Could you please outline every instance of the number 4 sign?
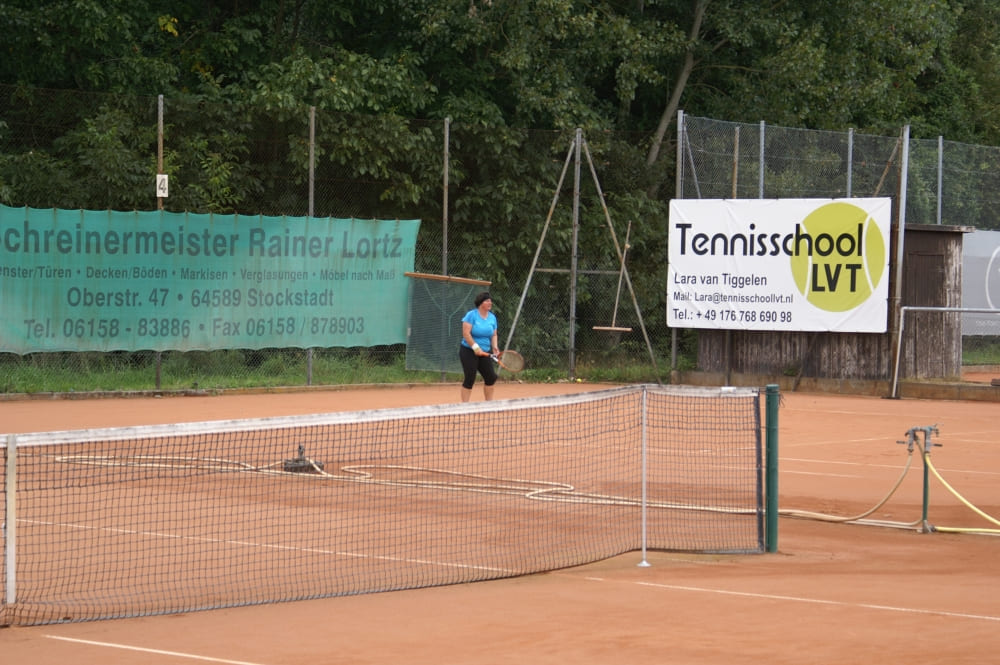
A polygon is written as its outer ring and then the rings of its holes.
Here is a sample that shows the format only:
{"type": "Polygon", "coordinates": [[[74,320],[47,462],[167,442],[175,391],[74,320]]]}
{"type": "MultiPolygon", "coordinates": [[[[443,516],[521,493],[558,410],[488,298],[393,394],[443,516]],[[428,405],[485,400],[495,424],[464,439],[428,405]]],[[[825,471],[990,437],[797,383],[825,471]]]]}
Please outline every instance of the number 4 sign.
{"type": "Polygon", "coordinates": [[[157,174],[156,181],[156,196],[159,198],[164,198],[168,197],[168,174],[157,174]]]}

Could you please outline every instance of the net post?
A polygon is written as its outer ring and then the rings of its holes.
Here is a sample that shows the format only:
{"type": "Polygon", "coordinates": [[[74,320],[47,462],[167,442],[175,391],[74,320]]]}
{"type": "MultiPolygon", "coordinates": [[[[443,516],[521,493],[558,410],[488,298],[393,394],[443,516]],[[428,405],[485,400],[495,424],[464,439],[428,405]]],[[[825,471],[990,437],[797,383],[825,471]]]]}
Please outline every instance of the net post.
{"type": "Polygon", "coordinates": [[[16,598],[16,478],[17,447],[16,435],[11,434],[6,437],[5,447],[6,453],[5,476],[5,499],[6,503],[5,514],[6,518],[3,526],[5,547],[5,584],[6,592],[4,604],[10,607],[14,605],[16,598]]]}
{"type": "Polygon", "coordinates": [[[765,548],[767,552],[772,553],[778,551],[778,518],[779,514],[778,499],[778,409],[780,394],[778,384],[767,384],[766,389],[766,398],[765,402],[766,424],[765,463],[766,467],[765,492],[765,514],[766,518],[765,537],[765,548]]]}
{"type": "Polygon", "coordinates": [[[929,480],[928,457],[930,453],[928,442],[927,430],[923,429],[924,443],[921,456],[923,469],[923,476],[921,528],[922,533],[928,533],[933,531],[928,519],[929,509],[929,480]]]}
{"type": "Polygon", "coordinates": [[[648,567],[652,564],[648,563],[647,555],[647,434],[647,387],[643,386],[641,398],[641,520],[642,558],[637,567],[648,567]]]}

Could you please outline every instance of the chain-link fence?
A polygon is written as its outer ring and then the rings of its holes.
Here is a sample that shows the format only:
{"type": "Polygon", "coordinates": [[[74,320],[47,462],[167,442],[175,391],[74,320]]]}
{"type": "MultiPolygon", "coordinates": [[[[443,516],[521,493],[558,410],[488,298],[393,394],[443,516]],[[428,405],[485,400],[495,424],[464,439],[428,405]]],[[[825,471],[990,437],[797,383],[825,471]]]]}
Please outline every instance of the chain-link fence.
{"type": "MultiPolygon", "coordinates": [[[[92,210],[163,210],[178,212],[422,220],[413,270],[489,281],[502,327],[521,309],[511,348],[521,349],[540,378],[659,379],[668,368],[692,369],[698,340],[694,330],[673,337],[665,322],[666,227],[669,198],[900,196],[901,160],[908,158],[906,221],[1000,228],[995,205],[1000,149],[913,138],[902,151],[905,132],[894,138],[684,117],[679,158],[648,166],[649,133],[585,132],[586,147],[593,156],[594,179],[585,162],[570,160],[575,131],[540,131],[411,118],[333,113],[314,108],[258,106],[195,99],[124,96],[0,86],[0,201],[8,206],[92,210]],[[620,244],[631,223],[627,280],[620,280],[620,258],[608,230],[608,217],[620,244]],[[156,198],[157,173],[169,175],[169,198],[156,198]]],[[[207,389],[226,386],[317,385],[395,380],[440,380],[440,375],[405,372],[405,344],[382,347],[159,352],[131,350],[108,353],[0,354],[0,391],[207,389]]]]}
{"type": "Polygon", "coordinates": [[[903,127],[897,136],[873,136],[850,131],[842,132],[811,130],[683,116],[682,156],[679,160],[679,198],[786,198],[889,197],[901,200],[900,176],[905,177],[906,222],[912,224],[941,224],[974,227],[981,230],[1000,229],[1000,148],[965,144],[937,139],[910,139],[903,127]]]}
{"type": "MultiPolygon", "coordinates": [[[[905,200],[904,223],[972,227],[981,231],[1000,228],[1000,209],[997,205],[1000,189],[1000,148],[963,144],[937,139],[910,139],[906,128],[901,128],[898,136],[874,136],[857,133],[808,130],[749,123],[729,122],[681,115],[680,149],[678,153],[678,198],[801,198],[890,197],[896,211],[905,200]]],[[[985,317],[989,325],[963,325],[962,347],[964,365],[1000,365],[1000,317],[985,317]]],[[[992,271],[976,266],[975,283],[962,284],[967,307],[992,307],[989,289],[992,271]],[[985,280],[987,294],[978,292],[985,280]]],[[[996,256],[1000,250],[978,246],[985,242],[997,243],[993,234],[980,233],[965,237],[967,259],[996,256]]],[[[1000,292],[992,299],[1000,304],[1000,292]]]]}
{"type": "MultiPolygon", "coordinates": [[[[669,357],[669,342],[664,319],[665,202],[653,195],[658,182],[670,182],[670,165],[655,179],[644,165],[646,135],[603,132],[585,139],[594,159],[596,180],[577,159],[576,172],[561,180],[574,139],[574,131],[537,131],[385,116],[346,115],[309,108],[257,108],[198,100],[116,96],[0,86],[0,202],[15,207],[98,210],[156,210],[224,214],[422,220],[415,256],[415,272],[455,275],[489,282],[501,326],[510,326],[524,296],[516,335],[510,345],[525,354],[536,379],[659,377],[638,322],[642,317],[661,357],[669,357]],[[628,223],[632,222],[628,270],[641,312],[619,284],[620,264],[606,221],[609,215],[621,243],[628,223]],[[169,175],[169,197],[157,199],[154,185],[158,172],[169,175]],[[599,331],[613,320],[632,332],[599,331]],[[524,293],[533,264],[539,270],[524,293]],[[548,220],[551,230],[540,245],[542,230],[548,220]],[[576,261],[575,285],[568,269],[576,261]]],[[[405,371],[405,344],[381,347],[160,352],[137,350],[115,352],[0,354],[0,391],[179,390],[441,379],[440,374],[405,371]]]]}

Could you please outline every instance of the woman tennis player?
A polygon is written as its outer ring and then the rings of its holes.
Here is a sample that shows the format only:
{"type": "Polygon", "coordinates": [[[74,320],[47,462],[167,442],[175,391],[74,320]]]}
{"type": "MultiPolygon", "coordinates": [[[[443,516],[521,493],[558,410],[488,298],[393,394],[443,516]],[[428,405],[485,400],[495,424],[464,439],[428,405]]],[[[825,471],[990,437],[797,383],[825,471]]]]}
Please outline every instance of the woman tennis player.
{"type": "Polygon", "coordinates": [[[474,298],[475,308],[469,311],[462,319],[462,337],[459,354],[464,373],[464,378],[461,389],[461,399],[464,403],[470,400],[477,372],[482,375],[484,382],[484,400],[492,400],[497,376],[495,364],[490,355],[498,351],[498,324],[496,316],[491,312],[492,300],[489,292],[481,292],[474,298]]]}

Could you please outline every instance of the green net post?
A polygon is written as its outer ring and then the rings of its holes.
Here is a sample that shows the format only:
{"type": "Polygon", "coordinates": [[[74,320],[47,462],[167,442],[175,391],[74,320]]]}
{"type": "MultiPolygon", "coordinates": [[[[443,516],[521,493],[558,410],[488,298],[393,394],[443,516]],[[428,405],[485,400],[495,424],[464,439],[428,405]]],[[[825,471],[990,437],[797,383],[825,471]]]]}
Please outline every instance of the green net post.
{"type": "Polygon", "coordinates": [[[767,552],[776,552],[778,548],[778,411],[780,393],[778,384],[767,384],[766,389],[766,401],[765,405],[766,417],[765,468],[765,546],[767,552]]]}

